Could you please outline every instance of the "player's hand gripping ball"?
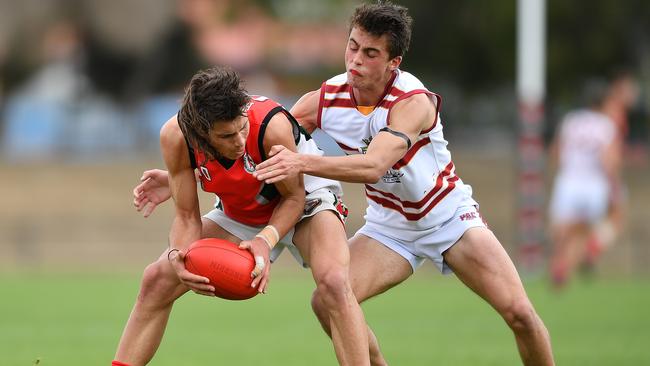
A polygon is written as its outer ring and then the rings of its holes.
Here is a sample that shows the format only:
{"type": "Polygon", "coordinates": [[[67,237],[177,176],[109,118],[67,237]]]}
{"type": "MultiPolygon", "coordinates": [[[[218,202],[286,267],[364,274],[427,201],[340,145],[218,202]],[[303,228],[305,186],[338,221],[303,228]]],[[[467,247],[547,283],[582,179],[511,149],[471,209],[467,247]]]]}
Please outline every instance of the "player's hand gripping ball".
{"type": "Polygon", "coordinates": [[[252,253],[227,240],[212,238],[205,238],[192,243],[185,254],[185,266],[188,271],[198,275],[206,277],[210,280],[210,284],[215,287],[215,296],[231,300],[242,300],[251,298],[258,294],[257,288],[251,288],[251,272],[255,266],[255,262],[252,253]]]}

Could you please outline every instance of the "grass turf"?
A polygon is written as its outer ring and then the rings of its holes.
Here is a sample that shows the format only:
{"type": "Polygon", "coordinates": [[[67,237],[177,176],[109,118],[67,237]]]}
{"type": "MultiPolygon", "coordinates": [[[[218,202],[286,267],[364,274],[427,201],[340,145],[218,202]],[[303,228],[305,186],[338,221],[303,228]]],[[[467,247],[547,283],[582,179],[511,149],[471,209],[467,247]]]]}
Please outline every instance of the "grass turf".
{"type": "MultiPolygon", "coordinates": [[[[309,300],[313,285],[308,272],[277,271],[273,277],[269,294],[241,302],[217,300],[190,294],[180,299],[175,306],[165,337],[152,365],[332,365],[337,363],[330,344],[311,312],[309,300]]],[[[109,365],[138,288],[139,275],[59,274],[0,274],[0,365],[38,365],[44,366],[65,365],[109,365]]],[[[496,313],[455,279],[434,274],[426,270],[387,293],[364,304],[365,315],[380,340],[384,354],[394,365],[520,365],[512,334],[496,313]]],[[[553,293],[541,281],[526,284],[530,296],[551,333],[557,365],[650,365],[650,282],[642,280],[601,280],[588,283],[576,283],[564,293],[553,293]]]]}

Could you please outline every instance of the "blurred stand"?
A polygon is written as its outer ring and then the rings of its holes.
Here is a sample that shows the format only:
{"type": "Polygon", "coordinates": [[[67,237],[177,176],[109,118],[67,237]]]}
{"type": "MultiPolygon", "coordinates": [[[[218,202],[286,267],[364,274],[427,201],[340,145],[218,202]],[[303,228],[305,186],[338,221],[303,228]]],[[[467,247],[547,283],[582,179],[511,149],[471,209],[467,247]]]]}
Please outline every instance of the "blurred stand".
{"type": "MultiPolygon", "coordinates": [[[[5,40],[11,37],[0,37],[0,68],[8,58],[13,67],[3,67],[0,79],[11,79],[2,113],[2,153],[6,161],[16,163],[56,157],[69,161],[128,158],[135,153],[156,153],[160,128],[177,110],[180,97],[187,82],[196,70],[214,65],[228,65],[237,70],[246,82],[247,88],[275,98],[289,107],[305,91],[319,88],[321,80],[304,86],[290,77],[298,78],[328,68],[342,69],[341,56],[345,45],[346,29],[342,20],[335,22],[316,14],[302,18],[290,12],[280,11],[281,16],[274,15],[275,7],[254,1],[214,0],[181,0],[158,2],[146,0],[135,3],[119,0],[113,3],[72,0],[59,0],[57,20],[19,39],[16,43],[35,40],[39,45],[31,62],[24,55],[26,47],[9,57],[1,57],[8,53],[5,40]],[[149,20],[147,11],[153,12],[159,20],[149,20]]],[[[316,10],[328,9],[328,5],[319,5],[316,10]]],[[[296,1],[282,1],[289,7],[296,1]]]]}
{"type": "Polygon", "coordinates": [[[248,83],[249,88],[260,90],[269,95],[275,95],[277,91],[272,77],[264,68],[264,61],[269,37],[273,35],[274,20],[259,7],[247,1],[177,0],[175,16],[153,49],[138,62],[128,84],[125,101],[134,109],[140,128],[138,146],[146,148],[158,145],[158,135],[160,128],[178,109],[178,103],[187,82],[198,69],[206,68],[212,65],[228,65],[239,71],[248,83]]]}
{"type": "Polygon", "coordinates": [[[3,148],[8,160],[13,161],[33,160],[54,155],[63,155],[85,159],[91,159],[107,153],[114,153],[129,146],[132,141],[128,129],[130,125],[114,101],[98,92],[86,73],[86,51],[80,29],[74,22],[62,21],[50,26],[46,31],[41,43],[41,56],[44,64],[39,68],[13,93],[7,99],[5,112],[6,120],[3,148]]]}

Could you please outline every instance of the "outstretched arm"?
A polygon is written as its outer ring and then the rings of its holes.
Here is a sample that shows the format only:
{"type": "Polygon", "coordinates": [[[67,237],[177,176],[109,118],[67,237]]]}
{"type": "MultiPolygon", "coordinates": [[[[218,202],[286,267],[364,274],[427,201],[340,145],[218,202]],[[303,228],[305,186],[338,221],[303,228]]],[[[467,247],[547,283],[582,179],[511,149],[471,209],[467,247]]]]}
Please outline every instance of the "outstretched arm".
{"type": "Polygon", "coordinates": [[[429,97],[423,94],[417,94],[396,104],[391,111],[391,123],[390,128],[393,132],[385,131],[377,134],[368,147],[366,154],[335,157],[296,154],[276,145],[269,154],[273,157],[257,166],[257,178],[272,183],[301,173],[348,182],[361,183],[376,183],[386,171],[404,156],[411,144],[417,137],[423,129],[430,127],[436,118],[436,109],[429,97]]]}

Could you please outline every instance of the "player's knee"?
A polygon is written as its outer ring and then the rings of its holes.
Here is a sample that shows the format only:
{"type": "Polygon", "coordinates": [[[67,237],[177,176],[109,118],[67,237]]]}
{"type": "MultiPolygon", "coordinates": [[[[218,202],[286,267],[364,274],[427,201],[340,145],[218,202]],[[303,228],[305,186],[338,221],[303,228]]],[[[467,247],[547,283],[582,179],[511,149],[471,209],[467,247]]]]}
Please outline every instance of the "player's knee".
{"type": "Polygon", "coordinates": [[[322,313],[323,307],[319,297],[317,291],[314,291],[312,294],[311,301],[311,305],[312,309],[316,315],[322,313]]]}
{"type": "Polygon", "coordinates": [[[328,272],[316,279],[317,286],[312,299],[312,305],[330,307],[345,303],[349,298],[352,292],[348,278],[344,270],[333,270],[328,272]]]}
{"type": "Polygon", "coordinates": [[[534,330],[537,325],[537,315],[532,305],[528,299],[524,298],[525,299],[515,300],[502,314],[502,315],[509,326],[515,333],[522,332],[529,332],[534,330]]]}
{"type": "Polygon", "coordinates": [[[318,291],[316,289],[312,294],[311,302],[311,306],[314,313],[319,320],[326,319],[328,318],[327,309],[325,305],[324,305],[321,297],[318,291]]]}
{"type": "Polygon", "coordinates": [[[177,282],[169,278],[168,271],[165,271],[160,262],[155,262],[150,264],[145,268],[142,279],[140,290],[138,296],[138,302],[152,302],[165,301],[165,297],[173,292],[173,290],[177,282]]]}

